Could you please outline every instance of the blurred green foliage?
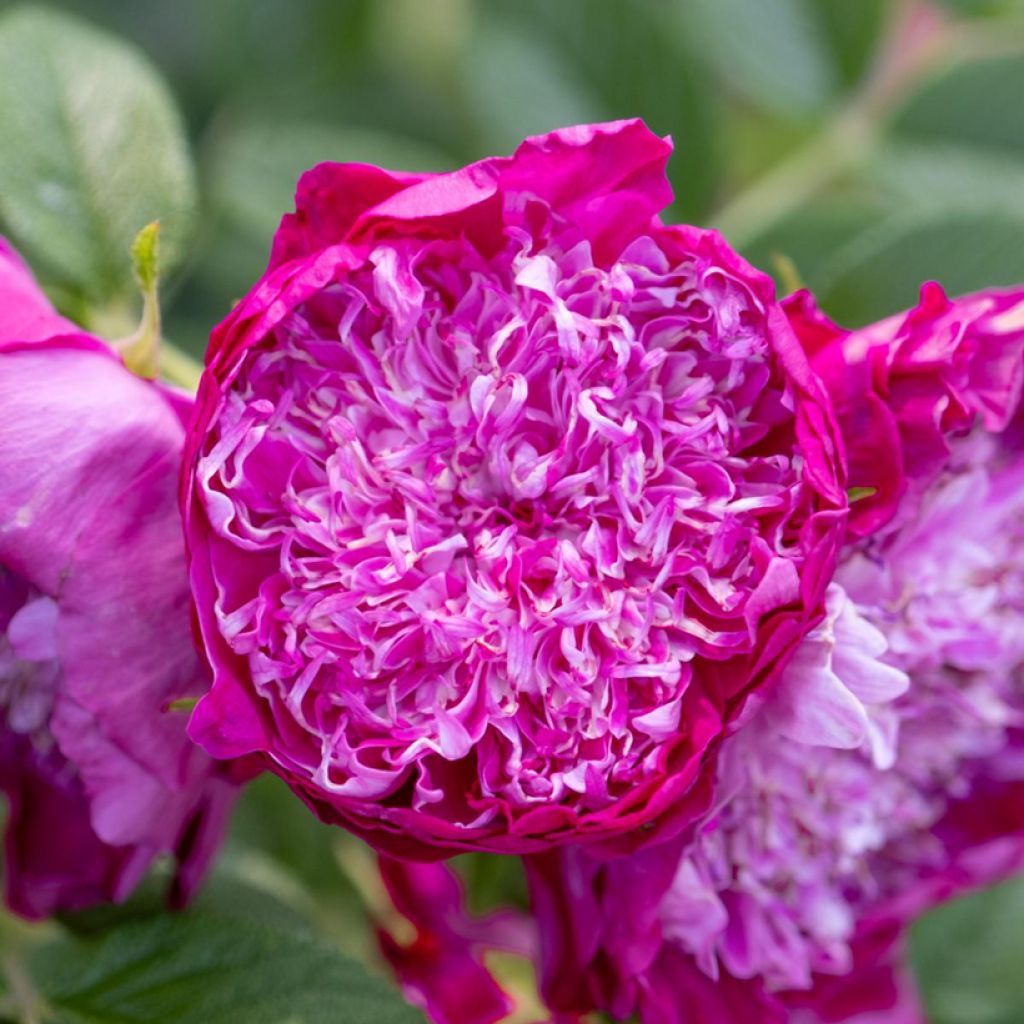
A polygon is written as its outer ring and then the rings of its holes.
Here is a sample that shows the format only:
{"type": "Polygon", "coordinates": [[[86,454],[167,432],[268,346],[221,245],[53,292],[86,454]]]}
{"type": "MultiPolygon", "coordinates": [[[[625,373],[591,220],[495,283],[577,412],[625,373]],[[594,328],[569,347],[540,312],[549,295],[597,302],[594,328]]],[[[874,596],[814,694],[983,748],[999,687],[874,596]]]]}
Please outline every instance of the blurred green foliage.
{"type": "MultiPolygon", "coordinates": [[[[193,353],[264,267],[272,234],[302,170],[321,160],[360,160],[411,170],[442,170],[514,148],[523,136],[573,122],[639,116],[677,144],[671,172],[677,200],[668,217],[719,226],[752,260],[770,272],[787,265],[818,294],[827,311],[852,327],[912,304],[923,279],[936,278],[953,292],[1024,281],[1024,0],[408,0],[180,0],[172,5],[120,0],[61,0],[40,11],[0,0],[0,227],[21,245],[64,310],[109,333],[131,328],[135,301],[128,251],[130,240],[150,221],[161,218],[167,332],[193,353]]],[[[111,934],[104,914],[80,917],[58,945],[29,964],[60,1020],[102,1020],[112,1004],[136,1019],[226,1020],[213,992],[192,983],[214,956],[228,957],[244,981],[270,961],[300,981],[309,964],[322,968],[310,1007],[288,1006],[297,1021],[327,1019],[315,1007],[338,1005],[332,986],[367,992],[364,1017],[356,996],[348,1020],[406,1020],[402,1009],[322,951],[325,936],[356,958],[372,962],[373,935],[366,922],[366,852],[320,823],[274,779],[262,779],[247,792],[216,882],[188,917],[166,924],[142,895],[117,917],[130,932],[111,934]],[[298,948],[283,944],[268,923],[292,936],[309,927],[298,948]],[[244,941],[232,941],[240,907],[248,914],[244,941]]],[[[913,948],[933,1020],[949,1024],[1009,1024],[1023,1020],[1021,890],[1019,885],[942,909],[915,929],[913,948]]],[[[522,879],[514,861],[467,856],[458,862],[478,907],[523,900],[522,879]]],[[[278,988],[253,985],[256,1000],[280,998],[278,988]]],[[[279,1019],[254,1006],[250,1020],[279,1019]]]]}
{"type": "MultiPolygon", "coordinates": [[[[787,256],[832,314],[852,326],[913,303],[920,281],[932,276],[954,291],[1024,279],[1024,247],[1017,244],[1024,213],[1024,10],[1021,0],[620,0],[182,0],[175,4],[141,4],[126,0],[65,0],[57,5],[136,43],[163,72],[182,110],[199,170],[199,228],[166,297],[168,333],[198,354],[208,333],[263,268],[276,219],[289,207],[297,174],[319,160],[366,160],[409,169],[440,169],[512,149],[523,136],[572,122],[640,115],[678,146],[671,173],[678,199],[672,217],[722,226],[755,263],[773,271],[775,254],[787,256]]],[[[68,268],[78,252],[69,234],[67,253],[46,254],[50,281],[72,300],[110,293],[68,268]]],[[[17,215],[5,203],[0,179],[0,219],[13,231],[17,215]]],[[[113,239],[128,231],[129,214],[113,211],[113,239]]],[[[130,202],[128,187],[112,190],[130,202]]]]}

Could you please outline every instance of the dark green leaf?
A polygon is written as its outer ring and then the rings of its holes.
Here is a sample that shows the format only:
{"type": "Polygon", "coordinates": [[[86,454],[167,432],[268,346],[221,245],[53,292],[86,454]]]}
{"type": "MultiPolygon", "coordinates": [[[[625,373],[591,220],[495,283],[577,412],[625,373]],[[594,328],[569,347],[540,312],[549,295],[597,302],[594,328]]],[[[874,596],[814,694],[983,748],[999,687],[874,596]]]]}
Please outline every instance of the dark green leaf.
{"type": "Polygon", "coordinates": [[[1022,942],[1021,921],[1024,916],[1024,881],[1018,880],[946,905],[928,914],[917,923],[911,932],[911,956],[921,987],[930,1024],[1020,1024],[1024,1019],[1024,973],[1021,969],[1024,946],[1022,942]]]}
{"type": "Polygon", "coordinates": [[[180,261],[192,223],[195,203],[194,177],[179,117],[165,87],[142,56],[131,47],[71,17],[50,10],[28,7],[11,10],[0,19],[0,219],[18,243],[62,285],[77,287],[97,302],[132,289],[130,247],[135,235],[151,221],[161,220],[162,264],[168,268],[180,261]]]}
{"type": "MultiPolygon", "coordinates": [[[[820,283],[829,279],[831,265],[836,255],[848,241],[870,227],[883,221],[890,212],[886,206],[866,198],[845,197],[823,200],[813,203],[775,226],[772,230],[745,249],[744,253],[757,267],[774,272],[777,256],[788,260],[802,281],[814,291],[820,283]]],[[[782,287],[787,283],[779,280],[782,287]]]]}
{"type": "Polygon", "coordinates": [[[232,843],[243,849],[259,849],[311,890],[323,894],[334,892],[347,893],[350,887],[339,870],[332,851],[332,844],[340,833],[323,825],[280,779],[268,773],[253,781],[246,789],[235,812],[232,825],[232,843]]]}
{"type": "Polygon", "coordinates": [[[865,71],[869,66],[878,46],[880,36],[885,26],[887,15],[894,6],[887,0],[857,0],[853,3],[848,0],[817,0],[815,5],[825,34],[831,46],[833,61],[845,84],[852,85],[861,79],[865,71]]]}
{"type": "Polygon", "coordinates": [[[460,874],[466,885],[470,911],[480,914],[513,906],[526,909],[528,905],[528,896],[521,858],[487,853],[473,853],[456,857],[449,863],[460,874]]]}
{"type": "Polygon", "coordinates": [[[968,17],[991,16],[1013,13],[1020,13],[1022,7],[1021,0],[935,0],[939,5],[959,15],[968,17]]]}
{"type": "MultiPolygon", "coordinates": [[[[234,297],[244,293],[265,267],[273,234],[283,214],[293,209],[296,183],[302,172],[323,161],[374,163],[397,170],[422,171],[447,169],[454,161],[428,145],[384,133],[311,122],[248,118],[225,121],[208,149],[204,162],[209,198],[216,220],[212,243],[196,270],[204,288],[234,297]]],[[[226,307],[215,312],[217,318],[227,313],[226,307]]]]}
{"type": "Polygon", "coordinates": [[[1018,154],[956,142],[905,142],[897,140],[885,146],[865,170],[864,180],[870,188],[887,197],[897,209],[904,211],[909,207],[938,211],[980,209],[1024,209],[1024,149],[1018,154]]]}
{"type": "Polygon", "coordinates": [[[167,915],[126,924],[100,936],[57,940],[35,951],[28,962],[31,978],[59,1024],[248,1024],[413,1024],[424,1019],[404,1003],[397,990],[323,943],[288,931],[193,912],[177,916],[167,915]]]}
{"type": "Polygon", "coordinates": [[[249,237],[263,241],[268,251],[270,238],[283,214],[293,209],[296,183],[302,172],[324,161],[372,163],[398,170],[431,171],[447,169],[451,161],[435,149],[418,142],[382,133],[336,125],[306,122],[245,119],[223,124],[207,155],[206,174],[212,203],[232,227],[239,228],[249,237]]]}

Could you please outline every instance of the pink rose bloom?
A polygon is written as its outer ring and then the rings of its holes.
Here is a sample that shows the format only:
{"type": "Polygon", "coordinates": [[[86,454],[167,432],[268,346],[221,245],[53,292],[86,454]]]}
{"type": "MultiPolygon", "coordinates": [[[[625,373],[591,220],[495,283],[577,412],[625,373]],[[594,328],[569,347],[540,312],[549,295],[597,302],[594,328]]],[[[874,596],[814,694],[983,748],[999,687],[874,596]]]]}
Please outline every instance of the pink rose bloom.
{"type": "MultiPolygon", "coordinates": [[[[621,1018],[638,1011],[644,1024],[683,1024],[693,1019],[796,1024],[923,1024],[924,1016],[900,956],[903,929],[918,913],[959,892],[995,881],[1024,865],[1024,461],[1014,431],[999,434],[1017,412],[1024,319],[1024,290],[940,301],[932,286],[915,312],[852,334],[832,328],[814,363],[832,359],[843,423],[895,423],[888,448],[875,448],[876,467],[898,467],[901,483],[871,513],[882,532],[851,536],[826,599],[826,616],[806,637],[757,714],[725,742],[718,764],[717,802],[689,842],[661,846],[606,864],[577,848],[530,859],[529,869],[546,952],[544,968],[548,997],[560,1011],[604,1008],[621,1018]],[[901,369],[902,384],[881,389],[858,360],[901,369]],[[915,324],[915,350],[944,353],[914,367],[900,323],[915,324]],[[962,345],[1004,369],[1000,380],[971,365],[962,345]],[[945,414],[956,402],[961,410],[943,427],[945,414]],[[935,312],[930,340],[923,311],[935,312]]],[[[826,323],[804,296],[796,309],[816,330],[826,323]]],[[[862,438],[855,432],[846,439],[855,453],[862,438]]]]}
{"type": "Polygon", "coordinates": [[[130,374],[107,346],[83,334],[53,311],[16,255],[0,240],[0,543],[0,786],[9,798],[5,858],[7,902],[20,915],[35,917],[127,896],[157,854],[173,852],[180,861],[174,895],[184,899],[197,884],[220,835],[233,789],[205,754],[187,739],[184,715],[167,710],[171,700],[200,693],[207,680],[190,638],[189,595],[175,491],[188,402],[130,374]]]}
{"type": "Polygon", "coordinates": [[[664,170],[671,146],[634,121],[569,129],[525,141],[516,153],[441,175],[398,174],[363,165],[320,165],[300,179],[296,211],[282,220],[267,273],[213,334],[189,442],[184,503],[197,611],[215,683],[192,717],[191,735],[217,758],[257,754],[326,821],[347,826],[393,854],[428,858],[471,848],[520,853],[580,839],[623,848],[680,830],[708,805],[713,749],[751,694],[768,683],[819,615],[846,517],[846,495],[830,408],[765,278],[710,231],[662,225],[657,213],[672,199],[664,170]]]}

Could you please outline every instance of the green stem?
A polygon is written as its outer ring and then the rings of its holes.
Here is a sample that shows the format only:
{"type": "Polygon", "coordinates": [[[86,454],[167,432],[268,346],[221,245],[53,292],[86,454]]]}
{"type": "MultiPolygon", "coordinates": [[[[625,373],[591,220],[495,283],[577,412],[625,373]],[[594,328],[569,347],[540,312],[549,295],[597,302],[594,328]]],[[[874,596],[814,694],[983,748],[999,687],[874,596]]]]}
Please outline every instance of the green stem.
{"type": "Polygon", "coordinates": [[[807,202],[842,173],[851,169],[873,152],[879,135],[878,127],[857,108],[851,109],[834,120],[818,135],[722,208],[712,219],[712,226],[721,232],[735,248],[743,248],[807,202]]]}
{"type": "Polygon", "coordinates": [[[962,29],[954,27],[925,0],[897,0],[891,9],[889,29],[884,33],[873,67],[847,106],[804,146],[731,201],[711,221],[735,247],[744,248],[834,182],[836,178],[871,158],[879,145],[888,115],[944,57],[955,54],[962,29]]]}
{"type": "Polygon", "coordinates": [[[0,970],[8,986],[12,1009],[17,1015],[20,1024],[44,1024],[44,1017],[42,1009],[42,1001],[35,989],[21,959],[11,952],[7,952],[0,957],[0,970]]]}

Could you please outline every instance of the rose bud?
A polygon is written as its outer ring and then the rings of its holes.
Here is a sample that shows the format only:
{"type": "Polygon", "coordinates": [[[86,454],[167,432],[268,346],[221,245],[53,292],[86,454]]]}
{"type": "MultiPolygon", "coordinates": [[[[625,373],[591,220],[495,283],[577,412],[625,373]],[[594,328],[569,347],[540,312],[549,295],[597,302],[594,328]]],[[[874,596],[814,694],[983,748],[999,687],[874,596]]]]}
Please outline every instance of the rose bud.
{"type": "Polygon", "coordinates": [[[826,600],[827,616],[807,635],[756,715],[725,741],[718,764],[720,800],[687,843],[666,844],[608,864],[579,847],[529,858],[528,869],[542,939],[544,987],[551,1005],[566,1012],[605,1008],[619,1019],[637,1013],[644,1024],[734,1019],[755,1024],[819,1024],[842,1021],[919,1024],[926,1020],[901,952],[906,925],[925,910],[959,893],[999,880],[1024,867],[1024,455],[1020,440],[1020,383],[1024,362],[1024,289],[982,293],[951,301],[930,284],[913,312],[857,332],[843,331],[821,316],[806,293],[786,304],[794,325],[834,394],[851,460],[851,477],[866,493],[853,502],[850,534],[826,600]],[[873,502],[865,514],[856,512],[860,500],[873,502]]]}
{"type": "Polygon", "coordinates": [[[184,900],[196,886],[219,838],[234,788],[185,734],[186,714],[169,709],[172,701],[200,694],[208,680],[190,637],[189,595],[176,493],[187,399],[131,375],[111,349],[55,314],[14,252],[0,242],[0,533],[0,786],[9,798],[5,862],[7,903],[23,916],[36,917],[126,897],[158,854],[174,853],[179,861],[174,896],[184,900]]]}
{"type": "Polygon", "coordinates": [[[528,140],[513,154],[440,175],[399,174],[364,165],[322,164],[300,179],[296,212],[283,218],[267,273],[213,333],[188,444],[184,506],[198,619],[215,682],[192,716],[191,735],[217,758],[258,755],[326,821],[348,827],[395,856],[430,857],[471,849],[524,853],[579,839],[613,852],[674,835],[709,803],[716,746],[752,696],[772,682],[803,635],[819,620],[845,522],[847,498],[830,406],[764,276],[747,264],[714,232],[662,225],[657,214],[672,198],[664,170],[672,147],[634,121],[572,128],[528,140]]]}

